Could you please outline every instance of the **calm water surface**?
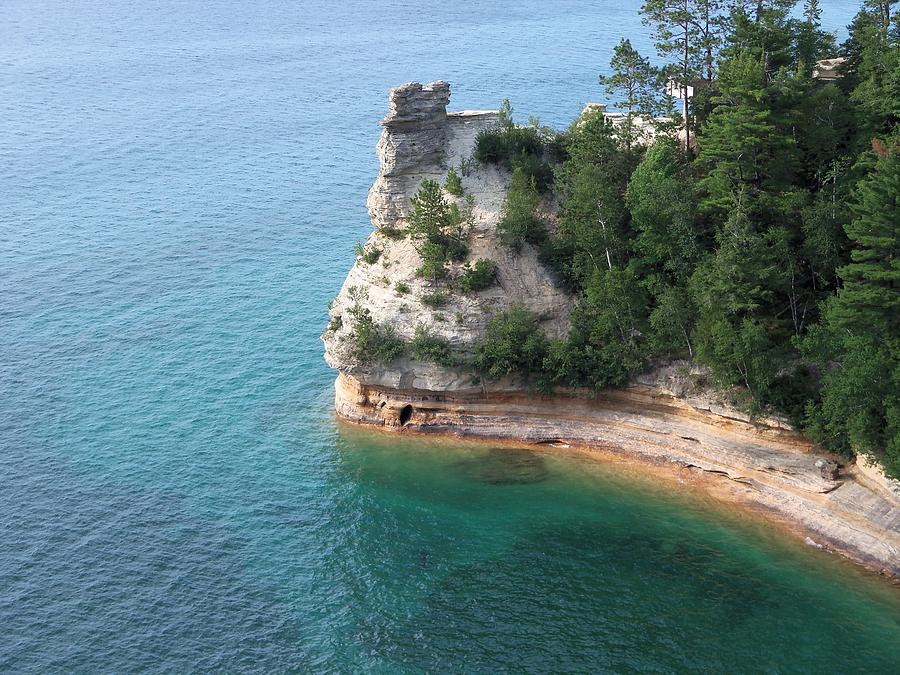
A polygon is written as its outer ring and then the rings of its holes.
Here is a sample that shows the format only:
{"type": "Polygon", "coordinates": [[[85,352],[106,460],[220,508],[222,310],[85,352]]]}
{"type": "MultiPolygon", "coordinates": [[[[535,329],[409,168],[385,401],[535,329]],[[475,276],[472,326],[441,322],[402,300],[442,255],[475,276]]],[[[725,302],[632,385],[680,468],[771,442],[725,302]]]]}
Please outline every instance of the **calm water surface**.
{"type": "MultiPolygon", "coordinates": [[[[373,150],[389,86],[411,80],[450,79],[454,108],[490,107],[508,95],[519,112],[561,126],[599,94],[595,76],[622,35],[647,49],[634,2],[259,1],[155,2],[5,0],[0,36],[0,671],[447,671],[560,670],[778,672],[826,670],[888,672],[900,665],[900,599],[895,588],[682,494],[658,491],[615,470],[553,455],[386,439],[341,429],[330,414],[332,378],[318,341],[328,304],[352,261],[352,244],[370,231],[363,200],[378,168],[373,150]]],[[[855,2],[827,2],[826,27],[834,30],[851,15],[855,2]]]]}

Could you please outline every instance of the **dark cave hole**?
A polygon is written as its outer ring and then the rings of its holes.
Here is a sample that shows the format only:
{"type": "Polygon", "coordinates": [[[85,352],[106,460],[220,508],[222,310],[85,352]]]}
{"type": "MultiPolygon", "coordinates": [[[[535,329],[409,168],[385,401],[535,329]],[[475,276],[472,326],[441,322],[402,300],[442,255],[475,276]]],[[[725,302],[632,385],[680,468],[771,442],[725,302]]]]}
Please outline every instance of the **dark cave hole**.
{"type": "Polygon", "coordinates": [[[408,404],[400,410],[399,419],[401,426],[406,426],[410,420],[412,416],[413,412],[413,406],[408,404]]]}

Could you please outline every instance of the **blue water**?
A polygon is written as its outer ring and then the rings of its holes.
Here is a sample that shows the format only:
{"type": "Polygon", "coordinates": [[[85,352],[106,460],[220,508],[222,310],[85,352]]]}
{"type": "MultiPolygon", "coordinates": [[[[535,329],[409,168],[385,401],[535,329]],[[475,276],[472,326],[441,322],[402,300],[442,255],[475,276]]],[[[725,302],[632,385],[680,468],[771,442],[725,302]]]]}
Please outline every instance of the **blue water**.
{"type": "MultiPolygon", "coordinates": [[[[260,1],[157,2],[5,0],[0,34],[0,671],[469,671],[534,670],[890,671],[900,663],[900,600],[894,587],[678,491],[660,491],[618,469],[566,457],[383,438],[341,428],[331,414],[332,379],[318,343],[327,305],[353,260],[352,245],[369,231],[364,195],[378,168],[373,151],[389,85],[442,78],[453,82],[452,108],[490,107],[509,96],[519,112],[561,127],[597,92],[596,75],[621,35],[648,49],[635,2],[260,1]]],[[[831,30],[849,18],[855,2],[828,2],[825,20],[831,30]]]]}

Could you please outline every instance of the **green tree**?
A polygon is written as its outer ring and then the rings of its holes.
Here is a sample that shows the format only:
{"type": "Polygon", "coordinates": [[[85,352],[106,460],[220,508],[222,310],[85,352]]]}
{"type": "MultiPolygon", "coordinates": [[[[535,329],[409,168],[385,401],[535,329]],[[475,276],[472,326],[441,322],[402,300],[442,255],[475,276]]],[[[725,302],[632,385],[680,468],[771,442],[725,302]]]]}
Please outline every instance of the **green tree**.
{"type": "Polygon", "coordinates": [[[806,77],[810,77],[817,61],[834,55],[836,48],[833,35],[821,30],[821,11],[818,0],[805,0],[803,10],[803,21],[799,23],[797,33],[797,52],[800,72],[806,77]]]}
{"type": "Polygon", "coordinates": [[[844,44],[844,49],[848,59],[844,69],[849,75],[847,85],[853,85],[849,97],[858,109],[859,144],[864,147],[873,136],[889,134],[900,120],[900,43],[882,23],[880,16],[869,12],[862,12],[855,18],[850,30],[850,36],[844,44]]]}
{"type": "Polygon", "coordinates": [[[535,179],[518,166],[513,169],[510,185],[503,210],[503,215],[497,227],[500,241],[516,250],[520,249],[524,242],[539,244],[546,235],[545,228],[537,216],[536,209],[539,202],[539,198],[535,179]]]}
{"type": "Polygon", "coordinates": [[[802,158],[800,164],[806,187],[816,191],[827,190],[831,199],[836,202],[848,189],[847,178],[850,165],[852,137],[854,128],[853,106],[838,86],[830,83],[812,90],[799,103],[798,146],[802,158]]]}
{"type": "Polygon", "coordinates": [[[896,4],[897,0],[865,0],[864,6],[874,14],[881,28],[886,31],[891,27],[891,6],[896,4]]]}
{"type": "Polygon", "coordinates": [[[588,282],[583,296],[572,314],[572,327],[566,341],[553,341],[543,364],[547,383],[568,386],[584,386],[600,389],[624,384],[630,375],[643,365],[646,350],[643,338],[646,328],[646,308],[648,304],[646,294],[633,268],[596,270],[588,282]]]}
{"type": "Polygon", "coordinates": [[[444,197],[440,185],[435,181],[425,178],[417,192],[411,199],[412,208],[408,217],[409,225],[408,230],[415,242],[422,264],[418,271],[420,276],[431,279],[433,284],[447,276],[447,265],[452,260],[459,261],[465,258],[468,250],[466,242],[468,235],[467,224],[470,214],[462,212],[456,204],[448,204],[444,197]]]}
{"type": "Polygon", "coordinates": [[[698,159],[706,174],[700,183],[707,193],[700,205],[705,211],[724,215],[730,207],[734,192],[744,191],[754,199],[763,191],[777,196],[792,184],[796,168],[796,143],[793,134],[785,132],[787,126],[773,109],[772,100],[777,95],[767,81],[764,59],[752,49],[733,52],[721,64],[719,81],[720,95],[714,99],[716,106],[708,120],[702,137],[698,139],[699,151],[698,159]]]}
{"type": "Polygon", "coordinates": [[[692,183],[684,174],[684,165],[672,142],[662,139],[651,147],[632,175],[628,187],[625,201],[631,213],[632,227],[637,233],[633,246],[647,270],[661,272],[675,282],[685,282],[701,253],[696,228],[696,199],[692,183]]]}
{"type": "Polygon", "coordinates": [[[696,320],[696,310],[685,287],[679,286],[663,286],[655,298],[655,305],[649,317],[652,348],[659,353],[677,353],[686,348],[689,357],[693,358],[694,352],[690,335],[696,320]]]}
{"type": "Polygon", "coordinates": [[[722,53],[722,57],[728,59],[732,53],[751,51],[762,64],[766,84],[776,77],[780,70],[796,64],[797,56],[794,48],[796,25],[790,18],[791,11],[797,0],[730,0],[729,5],[728,31],[727,44],[722,53]]]}
{"type": "Polygon", "coordinates": [[[844,228],[849,220],[849,209],[843,200],[835,201],[828,193],[823,191],[814,196],[811,202],[803,208],[801,215],[802,222],[803,254],[808,263],[811,275],[810,280],[814,291],[825,292],[832,292],[839,282],[837,272],[848,246],[844,228]]]}
{"type": "Polygon", "coordinates": [[[445,189],[452,195],[459,197],[463,196],[464,191],[460,176],[452,166],[448,171],[445,185],[445,189]]]}
{"type": "Polygon", "coordinates": [[[629,148],[634,138],[633,129],[633,113],[637,113],[652,117],[657,109],[655,90],[659,79],[659,71],[633,47],[628,39],[623,38],[615,48],[613,56],[610,62],[611,76],[599,75],[599,81],[609,95],[621,95],[619,100],[614,101],[614,105],[625,108],[626,112],[625,135],[629,148]]]}
{"type": "Polygon", "coordinates": [[[855,218],[845,227],[852,245],[851,262],[838,270],[843,284],[833,305],[832,319],[847,330],[879,335],[884,340],[900,336],[900,142],[895,140],[896,145],[890,149],[876,141],[874,145],[879,156],[874,172],[858,185],[858,202],[854,207],[855,218]]]}
{"type": "Polygon", "coordinates": [[[900,477],[900,143],[896,138],[888,145],[874,142],[877,159],[873,171],[859,183],[853,211],[854,217],[845,229],[852,246],[849,263],[837,270],[844,285],[826,302],[822,321],[802,342],[805,353],[817,362],[822,376],[820,399],[807,405],[807,429],[816,440],[837,451],[872,455],[880,461],[889,475],[900,477]]]}
{"type": "Polygon", "coordinates": [[[443,234],[444,229],[450,225],[449,207],[442,193],[440,185],[435,181],[424,178],[418,191],[411,199],[412,209],[409,215],[409,230],[413,237],[420,239],[435,240],[443,234]]]}
{"type": "Polygon", "coordinates": [[[715,377],[724,384],[741,384],[759,401],[765,401],[774,378],[778,351],[777,335],[783,331],[783,319],[777,318],[775,308],[787,285],[786,272],[781,264],[785,254],[778,250],[780,241],[768,235],[759,233],[749,219],[745,195],[739,195],[727,220],[717,235],[718,248],[698,265],[689,282],[691,299],[699,314],[695,333],[695,350],[700,360],[711,368],[715,377]]]}
{"type": "Polygon", "coordinates": [[[488,325],[484,342],[475,349],[474,364],[477,372],[487,379],[494,380],[515,373],[527,375],[539,374],[547,349],[547,339],[534,315],[521,306],[513,306],[508,310],[492,318],[488,325]]]}
{"type": "Polygon", "coordinates": [[[568,264],[572,277],[578,279],[580,284],[586,284],[596,270],[624,266],[629,256],[628,241],[628,212],[623,199],[629,178],[636,164],[637,154],[622,146],[611,125],[602,114],[593,114],[584,119],[573,132],[568,147],[569,156],[559,171],[557,183],[563,202],[560,218],[559,238],[570,252],[571,258],[568,264]]]}
{"type": "Polygon", "coordinates": [[[691,130],[689,107],[688,86],[694,86],[697,80],[705,76],[707,83],[712,83],[714,76],[715,53],[721,41],[722,5],[718,0],[646,0],[641,9],[644,24],[653,27],[657,50],[661,55],[672,59],[668,70],[673,74],[673,81],[678,87],[682,101],[682,116],[685,133],[685,150],[689,151],[691,130]]]}

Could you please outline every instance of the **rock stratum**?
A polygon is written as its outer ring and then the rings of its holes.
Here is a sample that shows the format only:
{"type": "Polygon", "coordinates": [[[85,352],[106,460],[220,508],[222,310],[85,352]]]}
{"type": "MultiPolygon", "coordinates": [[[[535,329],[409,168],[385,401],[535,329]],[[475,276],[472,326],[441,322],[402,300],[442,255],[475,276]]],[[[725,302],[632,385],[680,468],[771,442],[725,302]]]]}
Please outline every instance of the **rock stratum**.
{"type": "MultiPolygon", "coordinates": [[[[443,81],[424,85],[411,83],[392,89],[377,152],[382,166],[367,203],[374,229],[365,246],[383,251],[373,264],[359,256],[330,309],[330,324],[323,335],[326,362],[340,372],[335,385],[335,409],[342,419],[391,431],[442,434],[560,447],[587,447],[676,470],[700,473],[724,487],[718,493],[765,511],[818,547],[835,551],[884,575],[900,579],[900,486],[864,460],[843,465],[834,457],[815,452],[809,443],[778,419],[752,420],[716,399],[715,392],[696,386],[698,369],[687,363],[663,364],[639,377],[625,389],[600,393],[562,392],[541,396],[515,377],[487,383],[474,379],[470,367],[446,368],[405,355],[388,364],[363,364],[354,356],[352,306],[362,302],[378,324],[391,326],[399,336],[411,340],[419,324],[447,340],[458,354],[470,353],[483,337],[491,316],[517,304],[541,317],[541,327],[549,337],[566,335],[575,299],[557,287],[528,244],[516,253],[500,243],[497,232],[510,176],[496,167],[475,166],[470,159],[478,132],[498,124],[497,111],[447,112],[451,88],[443,81]],[[497,285],[476,293],[450,293],[444,306],[430,310],[420,299],[434,289],[415,273],[421,262],[412,240],[391,238],[385,232],[405,228],[412,197],[425,177],[443,183],[450,167],[461,167],[464,191],[474,197],[469,238],[469,261],[488,257],[497,263],[497,285]]],[[[539,206],[552,230],[557,206],[550,198],[539,206]]],[[[463,199],[446,194],[447,200],[462,205],[463,199]]],[[[461,262],[451,270],[451,276],[460,274],[461,262]]]]}

